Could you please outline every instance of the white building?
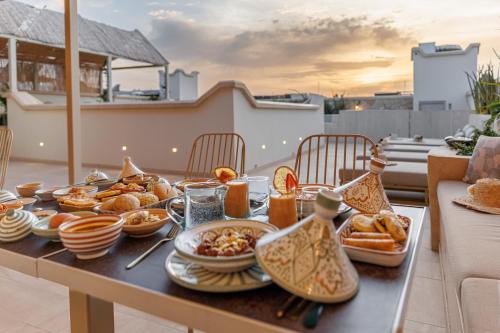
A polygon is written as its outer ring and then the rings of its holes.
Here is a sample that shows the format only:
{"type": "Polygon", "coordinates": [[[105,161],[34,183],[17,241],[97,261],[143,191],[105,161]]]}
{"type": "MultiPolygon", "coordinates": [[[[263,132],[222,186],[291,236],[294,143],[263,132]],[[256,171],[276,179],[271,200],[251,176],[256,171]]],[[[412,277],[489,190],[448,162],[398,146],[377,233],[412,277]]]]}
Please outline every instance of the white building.
{"type": "Polygon", "coordinates": [[[477,71],[477,59],[480,43],[472,43],[464,51],[459,45],[448,45],[436,46],[434,42],[429,43],[420,43],[418,47],[412,48],[411,58],[414,64],[413,69],[414,90],[413,109],[427,111],[456,110],[470,110],[471,106],[468,102],[469,96],[469,88],[466,73],[473,73],[477,71]]]}
{"type": "MultiPolygon", "coordinates": [[[[199,72],[195,71],[188,73],[181,69],[177,69],[168,75],[168,91],[169,89],[168,99],[173,100],[196,100],[198,97],[198,78],[199,72]]],[[[160,72],[159,70],[160,86],[160,90],[163,97],[165,90],[165,73],[162,69],[160,72]]]]}

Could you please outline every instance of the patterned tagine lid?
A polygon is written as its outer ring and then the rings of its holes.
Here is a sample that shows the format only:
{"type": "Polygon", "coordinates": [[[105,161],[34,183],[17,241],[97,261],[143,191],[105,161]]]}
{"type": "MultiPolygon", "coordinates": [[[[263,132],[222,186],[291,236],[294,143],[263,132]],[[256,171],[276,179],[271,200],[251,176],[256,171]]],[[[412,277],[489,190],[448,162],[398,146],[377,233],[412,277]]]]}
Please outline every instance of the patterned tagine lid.
{"type": "Polygon", "coordinates": [[[363,213],[374,214],[378,213],[382,210],[393,210],[389,202],[382,184],[381,176],[387,163],[383,160],[378,158],[372,157],[370,164],[370,171],[346,184],[335,189],[334,191],[340,193],[343,197],[343,202],[347,205],[363,213]]]}
{"type": "Polygon", "coordinates": [[[31,227],[34,222],[38,221],[37,217],[30,212],[22,210],[9,209],[5,215],[0,222],[0,241],[5,242],[14,242],[23,239],[31,233],[31,227]]]}
{"type": "Polygon", "coordinates": [[[274,233],[268,234],[259,239],[256,246],[256,257],[261,268],[271,277],[274,282],[291,293],[312,301],[330,303],[341,302],[353,297],[358,290],[359,278],[357,273],[341,245],[332,222],[332,218],[337,215],[338,205],[334,202],[342,199],[339,194],[331,191],[320,191],[315,204],[316,214],[311,216],[292,226],[274,233]]]}
{"type": "Polygon", "coordinates": [[[122,169],[118,178],[118,179],[122,179],[138,175],[144,174],[143,170],[142,172],[132,161],[130,156],[125,156],[123,160],[123,164],[122,169]]]}
{"type": "Polygon", "coordinates": [[[8,201],[15,200],[17,199],[16,194],[15,196],[12,192],[5,190],[1,190],[0,193],[0,203],[3,203],[8,201]]]}

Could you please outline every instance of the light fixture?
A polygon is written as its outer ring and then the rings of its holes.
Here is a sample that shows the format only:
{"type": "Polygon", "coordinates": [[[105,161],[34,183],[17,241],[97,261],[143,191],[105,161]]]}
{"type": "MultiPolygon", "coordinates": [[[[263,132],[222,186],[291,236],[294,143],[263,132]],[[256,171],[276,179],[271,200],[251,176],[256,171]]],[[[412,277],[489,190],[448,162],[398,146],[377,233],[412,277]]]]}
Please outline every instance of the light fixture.
{"type": "Polygon", "coordinates": [[[173,149],[172,147],[172,152],[175,153],[179,150],[175,147],[173,149]]]}
{"type": "Polygon", "coordinates": [[[121,149],[123,150],[121,151],[127,151],[127,146],[125,145],[123,145],[121,149]]]}
{"type": "Polygon", "coordinates": [[[283,145],[286,145],[287,141],[285,140],[282,141],[283,145]]]}
{"type": "Polygon", "coordinates": [[[301,137],[299,137],[299,141],[302,141],[304,139],[301,137]]]}
{"type": "Polygon", "coordinates": [[[44,142],[40,142],[39,145],[40,147],[44,147],[44,142]]]}
{"type": "Polygon", "coordinates": [[[260,147],[264,150],[266,149],[266,145],[264,144],[260,147]]]}

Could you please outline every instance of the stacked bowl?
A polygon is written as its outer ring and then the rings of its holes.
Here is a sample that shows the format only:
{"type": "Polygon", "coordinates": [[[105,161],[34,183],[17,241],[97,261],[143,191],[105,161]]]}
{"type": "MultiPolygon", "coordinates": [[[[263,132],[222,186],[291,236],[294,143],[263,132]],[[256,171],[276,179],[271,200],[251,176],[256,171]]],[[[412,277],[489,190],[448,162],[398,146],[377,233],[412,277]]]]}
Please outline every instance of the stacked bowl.
{"type": "Polygon", "coordinates": [[[117,215],[96,215],[84,217],[73,221],[63,223],[59,228],[59,234],[64,246],[70,251],[74,253],[80,259],[94,259],[105,255],[116,242],[120,236],[123,227],[124,221],[122,217],[117,215]]]}

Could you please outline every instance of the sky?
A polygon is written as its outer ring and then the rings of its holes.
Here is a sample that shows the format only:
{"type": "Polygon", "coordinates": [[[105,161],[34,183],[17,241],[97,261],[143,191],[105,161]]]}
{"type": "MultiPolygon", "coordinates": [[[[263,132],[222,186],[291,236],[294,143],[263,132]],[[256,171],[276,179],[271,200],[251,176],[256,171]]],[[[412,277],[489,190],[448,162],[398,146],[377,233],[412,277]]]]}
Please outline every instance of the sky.
{"type": "MultiPolygon", "coordinates": [[[[376,92],[412,91],[412,64],[410,56],[411,48],[421,42],[435,42],[439,44],[459,44],[464,48],[472,42],[480,42],[479,64],[498,63],[493,49],[500,53],[500,0],[307,0],[155,0],[79,0],[78,9],[81,16],[128,30],[139,29],[160,51],[169,60],[171,70],[181,68],[187,71],[199,70],[199,89],[201,94],[220,80],[238,80],[244,82],[254,94],[268,94],[289,93],[295,91],[320,93],[326,96],[341,94],[348,96],[371,95],[376,92]]],[[[121,84],[122,89],[145,88],[158,88],[157,69],[137,71],[114,72],[114,82],[121,84]]],[[[34,6],[63,11],[63,0],[21,0],[34,6]]]]}

